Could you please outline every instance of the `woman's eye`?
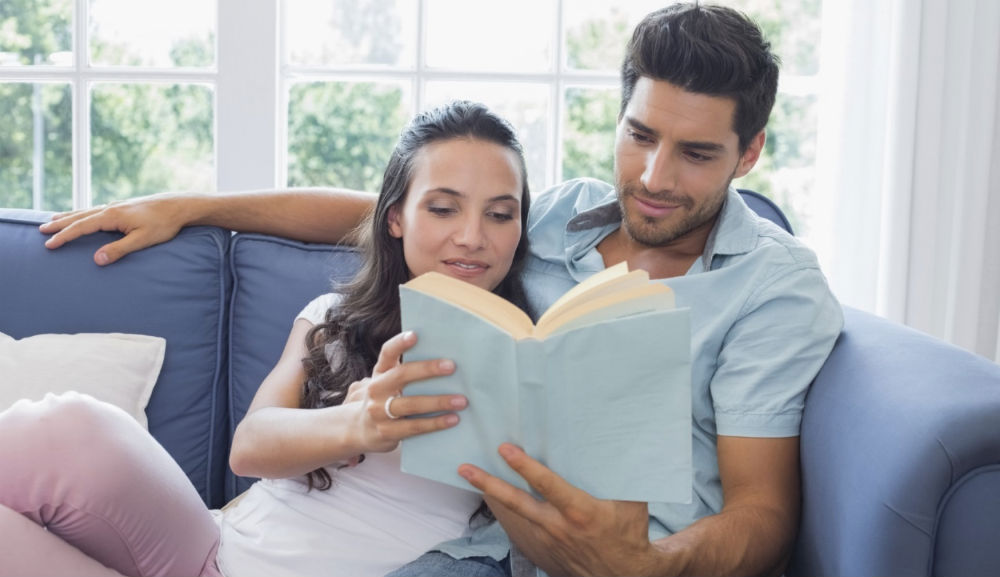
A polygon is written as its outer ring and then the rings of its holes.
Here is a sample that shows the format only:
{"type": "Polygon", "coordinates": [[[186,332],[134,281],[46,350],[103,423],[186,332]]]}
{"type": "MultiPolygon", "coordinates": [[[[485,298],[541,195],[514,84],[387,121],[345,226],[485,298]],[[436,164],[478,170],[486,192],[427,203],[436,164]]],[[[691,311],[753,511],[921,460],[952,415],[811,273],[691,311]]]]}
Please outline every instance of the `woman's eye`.
{"type": "Polygon", "coordinates": [[[505,222],[513,220],[513,215],[509,213],[499,212],[488,212],[488,216],[493,219],[501,222],[505,222]]]}
{"type": "Polygon", "coordinates": [[[455,209],[448,207],[444,207],[430,206],[427,210],[431,213],[438,216],[447,216],[454,213],[455,209]]]}

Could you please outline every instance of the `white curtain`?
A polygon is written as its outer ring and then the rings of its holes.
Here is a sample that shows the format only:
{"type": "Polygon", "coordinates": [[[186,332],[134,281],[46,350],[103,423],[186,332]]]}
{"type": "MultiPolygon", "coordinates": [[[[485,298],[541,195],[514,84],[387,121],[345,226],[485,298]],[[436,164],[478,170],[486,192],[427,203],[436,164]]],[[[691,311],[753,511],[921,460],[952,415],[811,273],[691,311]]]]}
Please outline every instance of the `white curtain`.
{"type": "Polygon", "coordinates": [[[815,242],[831,284],[842,302],[908,325],[1000,362],[1000,87],[1000,0],[828,0],[824,2],[817,168],[821,215],[815,242]]]}

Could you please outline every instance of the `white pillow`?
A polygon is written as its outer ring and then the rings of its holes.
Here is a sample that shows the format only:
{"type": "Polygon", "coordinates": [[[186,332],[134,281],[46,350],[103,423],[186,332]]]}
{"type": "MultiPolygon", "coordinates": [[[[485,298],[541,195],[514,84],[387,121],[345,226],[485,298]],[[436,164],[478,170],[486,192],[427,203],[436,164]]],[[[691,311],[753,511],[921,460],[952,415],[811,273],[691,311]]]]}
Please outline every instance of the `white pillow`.
{"type": "Polygon", "coordinates": [[[0,410],[4,410],[20,399],[40,400],[48,393],[58,394],[69,391],[76,391],[120,407],[138,420],[142,426],[148,428],[145,410],[162,365],[166,342],[162,337],[116,333],[44,334],[18,340],[0,332],[0,410]]]}

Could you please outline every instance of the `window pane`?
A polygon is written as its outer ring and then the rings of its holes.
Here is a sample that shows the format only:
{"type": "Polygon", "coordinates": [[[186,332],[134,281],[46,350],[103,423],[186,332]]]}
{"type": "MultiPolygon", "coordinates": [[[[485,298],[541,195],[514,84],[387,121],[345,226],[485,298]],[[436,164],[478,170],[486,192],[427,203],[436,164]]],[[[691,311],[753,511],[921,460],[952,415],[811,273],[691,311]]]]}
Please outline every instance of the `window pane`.
{"type": "Polygon", "coordinates": [[[821,32],[821,8],[822,0],[798,0],[794,2],[775,2],[771,0],[731,0],[728,4],[737,9],[744,11],[754,19],[763,30],[775,53],[782,59],[781,75],[814,75],[818,73],[819,65],[819,51],[821,32]]]}
{"type": "Polygon", "coordinates": [[[554,47],[552,43],[556,13],[554,0],[506,0],[502,2],[470,2],[466,0],[426,0],[426,62],[428,67],[467,70],[479,72],[543,72],[552,70],[551,62],[554,47]]]}
{"type": "Polygon", "coordinates": [[[212,67],[215,63],[216,2],[203,0],[140,1],[132,0],[90,0],[90,60],[94,66],[134,66],[167,68],[178,67],[212,67]]]}
{"type": "Polygon", "coordinates": [[[736,187],[753,189],[766,195],[780,206],[791,223],[796,235],[808,239],[813,219],[819,216],[814,214],[814,207],[818,204],[814,199],[817,114],[817,97],[813,95],[799,96],[779,93],[768,124],[765,150],[755,168],[746,176],[733,182],[736,187]]]}
{"type": "Polygon", "coordinates": [[[563,124],[562,180],[583,177],[595,178],[614,184],[614,149],[615,133],[620,92],[618,88],[567,88],[565,95],[565,110],[563,124]]]}
{"type": "Polygon", "coordinates": [[[15,83],[0,83],[0,118],[4,118],[4,128],[0,132],[0,206],[60,211],[72,209],[72,130],[70,85],[61,83],[43,84],[15,83]]]}
{"type": "Polygon", "coordinates": [[[551,113],[549,86],[542,84],[466,82],[428,82],[425,91],[426,105],[428,109],[459,99],[477,101],[486,105],[513,125],[524,149],[530,190],[535,194],[545,189],[547,180],[548,120],[551,113]]]}
{"type": "Polygon", "coordinates": [[[3,0],[0,4],[0,66],[41,64],[48,65],[72,65],[72,31],[73,15],[72,0],[3,0]]]}
{"type": "Polygon", "coordinates": [[[311,82],[293,84],[289,93],[288,126],[288,186],[334,186],[376,192],[380,189],[385,166],[402,129],[411,116],[409,89],[406,85],[395,83],[311,82]]]}
{"type": "Polygon", "coordinates": [[[102,84],[94,85],[91,94],[91,181],[94,205],[126,198],[170,190],[214,191],[213,89],[209,86],[190,84],[102,84]]]}
{"type": "Polygon", "coordinates": [[[369,65],[413,68],[415,64],[418,3],[411,0],[291,0],[284,3],[285,33],[289,64],[303,66],[340,66],[369,65]]]}
{"type": "Polygon", "coordinates": [[[661,0],[634,0],[626,3],[620,2],[611,3],[606,0],[574,0],[570,2],[564,2],[564,21],[566,46],[564,52],[565,64],[569,69],[618,73],[625,53],[625,47],[635,26],[646,14],[662,7],[668,3],[661,0]]]}

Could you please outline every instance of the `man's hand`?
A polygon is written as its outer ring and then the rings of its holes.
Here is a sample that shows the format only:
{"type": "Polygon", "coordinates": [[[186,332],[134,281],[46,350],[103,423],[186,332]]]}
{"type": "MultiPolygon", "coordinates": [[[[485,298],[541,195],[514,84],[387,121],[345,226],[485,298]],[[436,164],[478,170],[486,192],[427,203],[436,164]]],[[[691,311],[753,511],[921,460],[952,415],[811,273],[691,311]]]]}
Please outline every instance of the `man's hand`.
{"type": "Polygon", "coordinates": [[[115,262],[130,253],[173,239],[184,225],[189,224],[191,204],[197,196],[166,193],[76,211],[54,214],[51,221],[40,226],[40,232],[54,235],[45,242],[46,248],[55,249],[82,236],[101,231],[116,231],[125,234],[123,238],[100,247],[94,255],[94,262],[102,266],[115,262]]]}
{"type": "Polygon", "coordinates": [[[643,575],[652,572],[657,553],[648,539],[648,512],[647,503],[600,500],[573,486],[513,445],[505,444],[498,449],[500,454],[545,500],[541,502],[529,494],[474,466],[466,464],[460,466],[458,472],[475,487],[483,491],[486,501],[512,540],[527,557],[550,575],[643,575]]]}

